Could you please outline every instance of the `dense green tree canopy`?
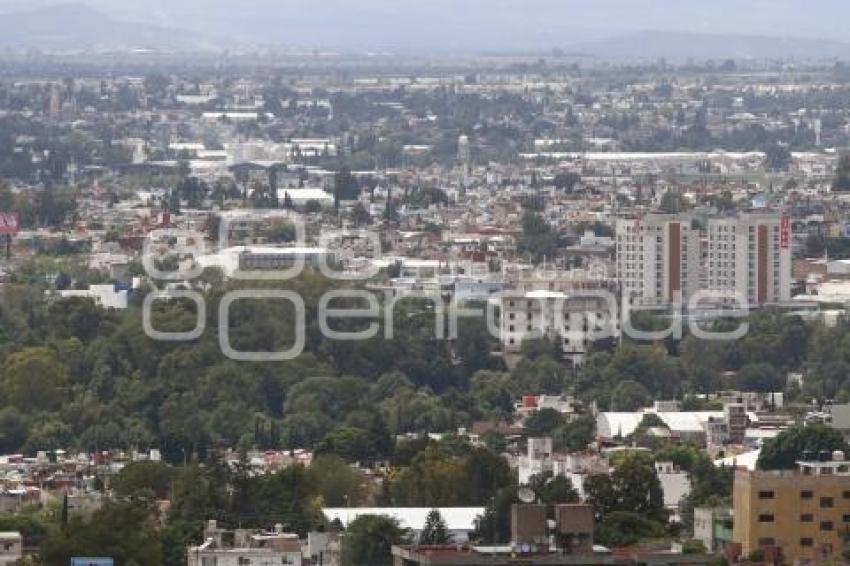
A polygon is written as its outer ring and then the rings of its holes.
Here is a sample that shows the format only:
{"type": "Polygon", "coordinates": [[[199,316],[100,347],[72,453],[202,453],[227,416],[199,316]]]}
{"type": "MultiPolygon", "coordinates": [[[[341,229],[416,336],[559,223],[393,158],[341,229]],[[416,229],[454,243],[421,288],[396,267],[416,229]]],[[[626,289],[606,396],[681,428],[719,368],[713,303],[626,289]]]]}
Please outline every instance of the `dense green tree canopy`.
{"type": "Polygon", "coordinates": [[[107,504],[93,515],[90,520],[74,519],[67,525],[67,529],[52,534],[41,548],[41,559],[47,564],[69,564],[72,557],[91,556],[108,556],[113,558],[117,564],[138,564],[142,566],[160,566],[162,562],[161,548],[156,530],[154,509],[143,503],[137,502],[125,503],[117,502],[107,504]]]}
{"type": "Polygon", "coordinates": [[[772,439],[767,440],[762,447],[757,464],[759,469],[793,469],[797,467],[796,462],[800,460],[805,452],[810,451],[817,457],[821,451],[827,451],[831,454],[835,449],[847,452],[850,448],[839,431],[822,425],[810,425],[808,426],[797,426],[784,431],[772,439]]]}

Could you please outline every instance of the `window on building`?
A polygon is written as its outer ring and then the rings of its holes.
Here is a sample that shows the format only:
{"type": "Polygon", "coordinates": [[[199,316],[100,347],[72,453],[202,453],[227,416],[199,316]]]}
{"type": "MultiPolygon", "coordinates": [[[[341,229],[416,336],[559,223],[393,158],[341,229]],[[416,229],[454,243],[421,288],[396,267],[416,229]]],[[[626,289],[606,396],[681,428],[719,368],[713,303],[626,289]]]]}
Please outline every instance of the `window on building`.
{"type": "Polygon", "coordinates": [[[820,530],[828,532],[833,530],[833,522],[831,521],[822,521],[820,524],[820,530]]]}
{"type": "Polygon", "coordinates": [[[760,538],[758,541],[758,546],[761,547],[766,547],[775,546],[775,539],[771,537],[766,537],[768,538],[760,538]]]}
{"type": "Polygon", "coordinates": [[[800,522],[813,522],[813,515],[811,514],[801,514],[800,517],[800,522]]]}
{"type": "Polygon", "coordinates": [[[771,490],[766,490],[764,491],[759,491],[758,497],[763,500],[766,499],[773,499],[774,497],[774,492],[771,490]]]}
{"type": "Polygon", "coordinates": [[[813,539],[808,537],[805,537],[800,539],[800,546],[803,547],[809,547],[813,546],[813,539]]]}
{"type": "Polygon", "coordinates": [[[832,497],[821,497],[820,500],[820,507],[823,508],[831,508],[834,506],[834,502],[832,497]]]}
{"type": "Polygon", "coordinates": [[[774,522],[774,515],[772,514],[760,514],[758,520],[759,518],[759,522],[763,523],[767,523],[774,522]]]}
{"type": "Polygon", "coordinates": [[[801,499],[812,499],[813,497],[813,492],[810,490],[802,490],[800,494],[801,499]]]}

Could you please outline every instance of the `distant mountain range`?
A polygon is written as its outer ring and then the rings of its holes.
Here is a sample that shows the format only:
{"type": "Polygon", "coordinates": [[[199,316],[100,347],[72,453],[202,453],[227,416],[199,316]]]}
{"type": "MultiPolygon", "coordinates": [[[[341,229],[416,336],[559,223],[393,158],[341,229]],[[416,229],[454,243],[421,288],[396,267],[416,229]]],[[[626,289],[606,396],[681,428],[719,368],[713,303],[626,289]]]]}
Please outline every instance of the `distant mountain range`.
{"type": "Polygon", "coordinates": [[[113,18],[84,4],[62,4],[49,7],[4,14],[0,14],[0,49],[28,49],[61,50],[94,49],[98,50],[153,49],[172,51],[202,51],[219,49],[216,43],[198,33],[146,24],[128,22],[113,18]]]}
{"type": "Polygon", "coordinates": [[[834,40],[790,38],[656,31],[645,31],[571,45],[567,48],[567,52],[613,58],[666,58],[672,60],[680,60],[688,58],[703,59],[845,59],[850,58],[850,44],[834,40]]]}
{"type": "Polygon", "coordinates": [[[392,17],[348,4],[332,6],[345,12],[334,17],[328,10],[304,0],[298,10],[269,10],[259,14],[248,11],[241,13],[238,2],[229,9],[237,11],[229,19],[222,10],[205,12],[198,6],[155,19],[169,24],[140,23],[112,15],[116,12],[101,0],[97,9],[82,3],[69,3],[44,7],[42,0],[27,0],[41,2],[38,7],[0,15],[0,49],[41,49],[46,51],[151,49],[174,52],[220,51],[225,48],[255,43],[281,47],[291,46],[367,50],[382,46],[387,50],[401,53],[463,51],[494,51],[492,29],[512,28],[512,45],[501,38],[499,52],[544,50],[566,37],[574,36],[573,42],[559,45],[566,53],[617,59],[666,59],[677,62],[686,59],[850,59],[850,43],[827,39],[784,38],[767,36],[659,31],[626,33],[603,39],[598,35],[569,34],[561,31],[570,21],[552,21],[550,26],[527,25],[521,17],[512,23],[500,20],[499,26],[466,27],[456,28],[463,22],[450,17],[442,23],[442,32],[429,30],[418,35],[404,33],[408,22],[401,17],[402,9],[392,17]],[[347,25],[337,21],[346,14],[347,25]],[[215,30],[215,38],[202,30],[215,30]]]}

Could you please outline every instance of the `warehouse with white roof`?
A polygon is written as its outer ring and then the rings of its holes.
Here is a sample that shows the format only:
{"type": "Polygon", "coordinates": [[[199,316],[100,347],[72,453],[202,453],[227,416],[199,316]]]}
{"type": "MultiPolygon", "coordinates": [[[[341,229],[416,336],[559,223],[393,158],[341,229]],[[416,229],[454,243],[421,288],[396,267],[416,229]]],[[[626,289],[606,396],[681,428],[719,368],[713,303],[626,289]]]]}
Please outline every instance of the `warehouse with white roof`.
{"type": "MultiPolygon", "coordinates": [[[[428,513],[434,509],[429,507],[380,507],[376,508],[364,507],[356,508],[323,508],[322,512],[328,523],[338,519],[346,529],[351,522],[364,515],[374,515],[390,517],[396,520],[402,528],[410,529],[414,539],[418,538],[420,532],[424,527],[428,513]]],[[[455,542],[464,542],[468,540],[470,532],[474,531],[476,519],[484,514],[484,507],[439,507],[437,509],[444,520],[455,542]]]]}
{"type": "Polygon", "coordinates": [[[704,439],[706,429],[705,425],[711,419],[723,419],[725,414],[721,411],[702,411],[660,412],[649,411],[645,412],[601,412],[597,417],[597,436],[603,439],[611,439],[625,437],[635,432],[646,414],[655,414],[668,427],[673,435],[686,440],[699,440],[700,436],[704,439]]]}

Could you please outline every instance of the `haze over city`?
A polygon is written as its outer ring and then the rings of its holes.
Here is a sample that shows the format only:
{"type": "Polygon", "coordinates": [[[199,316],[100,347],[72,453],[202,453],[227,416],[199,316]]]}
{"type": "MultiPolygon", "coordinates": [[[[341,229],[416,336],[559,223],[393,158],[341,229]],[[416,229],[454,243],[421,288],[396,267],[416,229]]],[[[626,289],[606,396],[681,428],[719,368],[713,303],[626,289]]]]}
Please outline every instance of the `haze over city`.
{"type": "MultiPolygon", "coordinates": [[[[426,2],[375,0],[328,0],[320,3],[307,0],[247,0],[236,4],[219,0],[125,2],[117,0],[90,0],[83,3],[118,19],[190,31],[252,44],[369,50],[376,49],[443,51],[489,51],[546,50],[554,48],[585,47],[586,42],[646,31],[827,40],[845,40],[847,22],[850,18],[850,5],[839,0],[764,0],[748,2],[733,0],[702,1],[698,0],[468,0],[431,0],[426,2]]],[[[53,0],[1,0],[0,12],[31,10],[56,5],[53,0]]],[[[677,56],[673,48],[669,56],[677,56]]]]}

